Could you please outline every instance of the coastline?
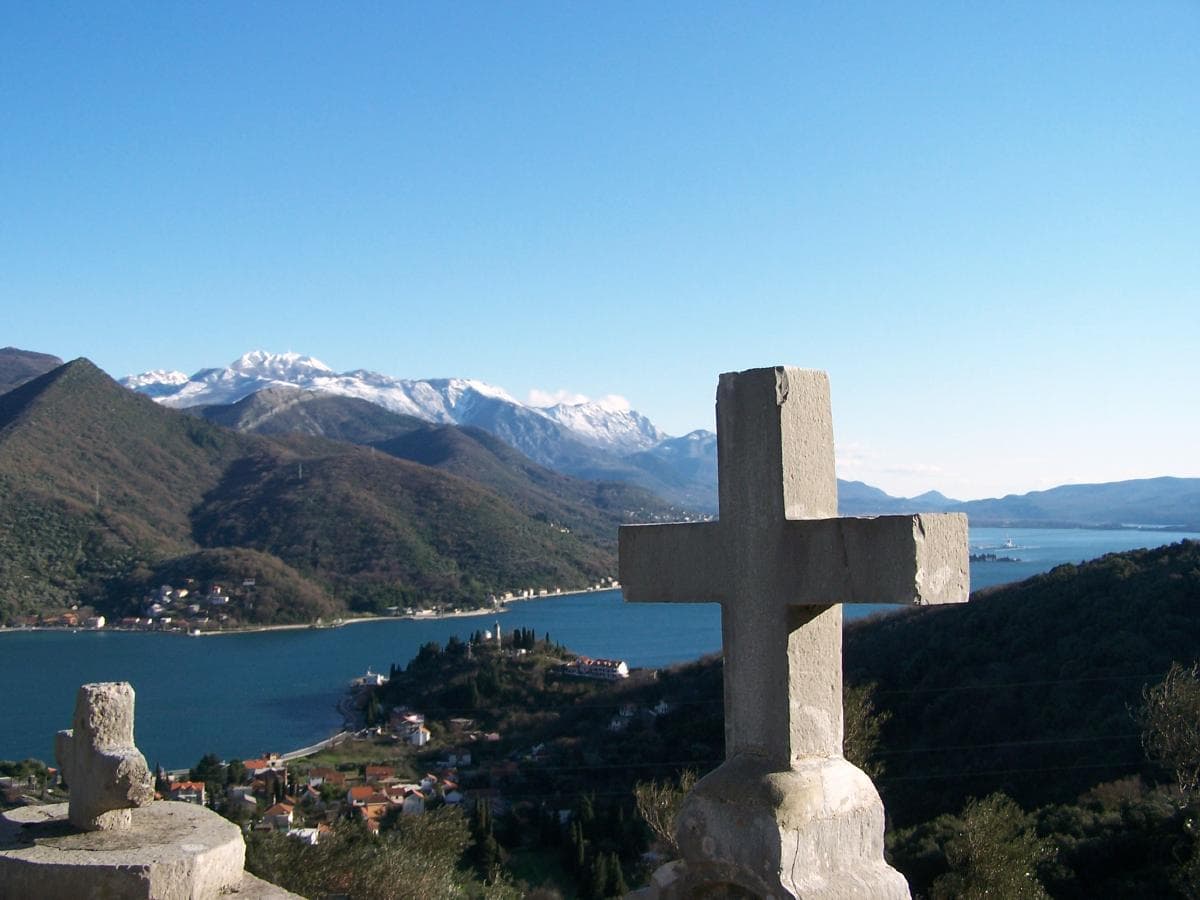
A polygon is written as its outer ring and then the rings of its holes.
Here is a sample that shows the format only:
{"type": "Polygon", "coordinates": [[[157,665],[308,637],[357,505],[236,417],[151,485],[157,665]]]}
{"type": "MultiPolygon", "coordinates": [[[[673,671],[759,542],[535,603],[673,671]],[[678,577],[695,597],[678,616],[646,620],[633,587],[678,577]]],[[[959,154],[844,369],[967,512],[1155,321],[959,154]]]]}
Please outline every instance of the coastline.
{"type": "Polygon", "coordinates": [[[250,625],[231,628],[196,632],[177,630],[162,630],[147,628],[125,628],[110,626],[98,629],[73,626],[40,625],[13,627],[0,626],[0,636],[7,633],[52,632],[103,632],[157,634],[190,637],[204,637],[308,629],[321,630],[338,628],[355,624],[394,621],[431,621],[499,615],[508,611],[507,607],[514,603],[552,599],[621,589],[605,587],[563,590],[541,596],[515,597],[502,603],[499,607],[421,614],[361,616],[335,620],[329,623],[296,623],[272,625],[250,625]]]}
{"type": "Polygon", "coordinates": [[[127,628],[108,626],[101,628],[86,628],[74,626],[43,625],[11,627],[0,626],[0,634],[15,633],[47,632],[156,634],[181,637],[202,637],[296,630],[322,630],[333,629],[355,624],[394,621],[423,621],[482,616],[503,613],[504,608],[488,610],[463,610],[429,615],[379,616],[366,616],[337,620],[328,624],[298,623],[271,625],[252,625],[240,627],[195,632],[146,628],[127,628]]]}

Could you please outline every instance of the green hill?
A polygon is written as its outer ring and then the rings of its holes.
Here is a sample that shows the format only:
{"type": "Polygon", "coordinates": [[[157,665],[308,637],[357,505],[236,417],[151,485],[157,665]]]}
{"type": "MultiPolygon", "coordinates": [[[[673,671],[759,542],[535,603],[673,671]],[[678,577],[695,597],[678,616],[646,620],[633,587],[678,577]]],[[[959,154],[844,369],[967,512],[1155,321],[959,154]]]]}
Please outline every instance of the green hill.
{"type": "Polygon", "coordinates": [[[64,361],[52,355],[21,350],[13,347],[0,348],[0,394],[61,365],[64,361]]]}
{"type": "Polygon", "coordinates": [[[249,449],[245,438],[200,421],[175,414],[123,389],[85,359],[56,368],[0,397],[0,613],[29,612],[100,597],[107,582],[130,571],[137,563],[195,550],[190,515],[227,466],[249,449]]]}
{"type": "MultiPolygon", "coordinates": [[[[76,360],[0,396],[0,617],[88,601],[110,611],[128,611],[132,591],[180,568],[173,561],[205,549],[242,548],[273,557],[310,586],[311,594],[301,606],[310,610],[373,609],[401,602],[478,602],[487,591],[522,586],[581,586],[616,570],[612,549],[543,518],[535,518],[483,485],[363,447],[301,435],[275,439],[234,432],[198,418],[162,407],[119,386],[87,360],[76,360]]],[[[245,610],[254,621],[292,620],[298,616],[281,604],[245,610]]]]}
{"type": "Polygon", "coordinates": [[[482,599],[489,591],[526,585],[580,587],[613,570],[612,553],[548,523],[525,516],[502,498],[476,484],[430,468],[346,444],[308,441],[295,443],[289,456],[264,455],[238,461],[208,494],[193,516],[196,538],[203,546],[241,546],[269,553],[326,584],[352,608],[377,610],[386,606],[482,599]]]}
{"type": "Polygon", "coordinates": [[[427,425],[423,420],[389,411],[378,405],[361,399],[313,392],[287,386],[280,386],[259,391],[233,404],[191,407],[185,411],[234,430],[272,436],[301,434],[365,445],[374,444],[427,425]]]}
{"type": "Polygon", "coordinates": [[[1200,542],[1187,541],[1154,549],[1111,554],[1079,566],[1065,565],[1020,583],[977,592],[967,605],[906,611],[851,625],[846,632],[846,676],[853,681],[878,683],[877,705],[891,717],[885,728],[887,774],[880,786],[895,821],[900,824],[961,807],[965,798],[1002,790],[1025,804],[1072,799],[1093,784],[1145,770],[1138,731],[1128,711],[1139,704],[1143,685],[1160,680],[1172,661],[1190,662],[1200,656],[1200,542]]]}
{"type": "Polygon", "coordinates": [[[587,541],[614,550],[618,525],[634,522],[675,521],[688,515],[642,488],[616,481],[589,481],[564,475],[538,464],[493,434],[478,428],[436,424],[391,412],[364,400],[286,388],[272,388],[258,392],[233,405],[204,407],[194,411],[209,420],[245,432],[277,436],[315,435],[368,447],[476,482],[500,495],[524,514],[583,537],[587,541]]]}
{"type": "MultiPolygon", "coordinates": [[[[890,858],[909,880],[915,896],[1190,897],[1188,881],[1200,867],[1200,846],[1194,838],[1195,801],[1188,807],[1165,785],[1174,779],[1147,762],[1132,711],[1140,707],[1143,686],[1159,682],[1171,663],[1200,658],[1200,542],[1189,542],[1107,556],[1078,566],[1066,565],[1022,583],[981,591],[968,604],[907,611],[852,623],[845,631],[847,754],[874,771],[888,813],[890,858]],[[1017,892],[980,889],[990,878],[1015,871],[1017,892]],[[1020,806],[1001,797],[970,805],[1001,791],[1020,806]],[[1022,858],[1020,848],[1041,847],[1022,858]]],[[[528,793],[561,809],[581,794],[595,798],[599,818],[616,820],[637,781],[673,779],[686,767],[704,773],[720,762],[723,741],[722,666],[719,657],[606,685],[554,679],[552,659],[496,655],[490,641],[470,652],[456,639],[443,649],[429,644],[381,693],[383,704],[412,703],[438,723],[458,714],[505,736],[493,748],[477,747],[484,763],[519,760],[502,793],[515,802],[528,793]],[[668,709],[650,716],[661,700],[668,709]]],[[[508,823],[513,852],[531,838],[508,823]]],[[[553,656],[554,646],[538,643],[533,650],[553,656]]]]}
{"type": "Polygon", "coordinates": [[[686,513],[641,488],[620,482],[583,480],[564,475],[539,465],[491,434],[480,429],[423,424],[419,427],[375,446],[383,451],[481,483],[494,490],[530,516],[563,525],[606,547],[615,547],[618,525],[634,522],[675,521],[686,517],[686,513]]]}

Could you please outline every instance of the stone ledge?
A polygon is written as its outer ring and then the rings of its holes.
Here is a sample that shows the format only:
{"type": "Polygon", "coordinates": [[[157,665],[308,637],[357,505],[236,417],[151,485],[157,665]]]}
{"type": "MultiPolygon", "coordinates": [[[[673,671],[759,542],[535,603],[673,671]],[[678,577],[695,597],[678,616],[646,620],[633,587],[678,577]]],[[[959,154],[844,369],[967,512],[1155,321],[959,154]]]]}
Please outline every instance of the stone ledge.
{"type": "Polygon", "coordinates": [[[247,898],[288,897],[288,893],[252,893],[266,883],[253,879],[244,883],[244,841],[237,826],[209,810],[193,804],[161,801],[134,810],[130,830],[110,832],[80,832],[69,824],[67,804],[24,807],[0,813],[0,900],[23,898],[99,898],[121,900],[203,900],[241,892],[245,883],[247,898]]]}
{"type": "Polygon", "coordinates": [[[245,873],[241,883],[237,888],[228,892],[227,900],[306,900],[299,895],[287,891],[271,883],[261,879],[249,873],[245,873]]]}

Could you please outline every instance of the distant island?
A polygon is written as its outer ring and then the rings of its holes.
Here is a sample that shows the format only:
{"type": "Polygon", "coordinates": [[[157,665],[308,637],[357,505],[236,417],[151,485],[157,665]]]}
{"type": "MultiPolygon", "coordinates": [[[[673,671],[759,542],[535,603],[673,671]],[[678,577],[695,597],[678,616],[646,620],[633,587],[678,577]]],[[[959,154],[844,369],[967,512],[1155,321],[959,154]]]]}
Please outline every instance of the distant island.
{"type": "Polygon", "coordinates": [[[970,562],[1002,562],[1013,563],[1022,562],[1019,558],[1003,555],[998,555],[993,552],[976,552],[968,554],[970,562]]]}

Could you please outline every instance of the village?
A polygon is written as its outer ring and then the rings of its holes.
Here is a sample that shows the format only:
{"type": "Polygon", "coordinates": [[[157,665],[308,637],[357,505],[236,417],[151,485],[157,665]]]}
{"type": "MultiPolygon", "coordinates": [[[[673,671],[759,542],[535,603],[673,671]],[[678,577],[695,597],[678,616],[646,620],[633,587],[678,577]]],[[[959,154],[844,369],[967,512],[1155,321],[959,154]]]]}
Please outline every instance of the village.
{"type": "Polygon", "coordinates": [[[319,618],[312,622],[293,624],[266,624],[257,622],[254,615],[255,578],[243,579],[238,587],[228,587],[219,583],[204,584],[194,578],[186,578],[181,585],[163,584],[142,596],[138,602],[138,614],[125,616],[113,620],[89,606],[80,606],[34,615],[17,616],[0,626],[16,629],[51,628],[94,630],[150,631],[198,636],[216,633],[274,628],[337,627],[354,622],[384,620],[391,618],[430,619],[477,615],[483,612],[502,612],[509,603],[621,588],[620,582],[612,577],[605,577],[581,589],[565,589],[559,586],[522,588],[489,593],[474,607],[465,602],[455,605],[388,607],[385,615],[349,614],[327,620],[319,618]]]}
{"type": "Polygon", "coordinates": [[[536,794],[539,815],[548,815],[564,826],[569,820],[578,794],[555,774],[581,752],[578,735],[531,741],[536,729],[509,734],[503,703],[474,711],[457,707],[465,693],[479,689],[479,672],[496,681],[496,689],[522,679],[539,686],[543,722],[576,705],[611,739],[649,726],[675,708],[663,695],[650,703],[644,689],[655,690],[658,672],[630,669],[626,661],[575,656],[524,629],[503,633],[498,621],[493,630],[477,632],[464,642],[453,637],[445,648],[427,644],[404,671],[393,665],[390,675],[368,671],[352,681],[340,706],[347,729],[317,746],[289,753],[267,752],[254,759],[222,761],[208,755],[190,770],[158,771],[155,786],[161,798],[210,806],[240,825],[248,835],[276,833],[315,845],[341,821],[352,820],[375,834],[402,816],[419,816],[437,807],[457,807],[470,817],[483,805],[489,816],[528,818],[536,794]],[[636,696],[620,696],[596,719],[596,699],[617,684],[635,688],[636,696]],[[430,692],[412,692],[429,703],[393,702],[399,688],[407,693],[419,682],[431,686],[430,692]]]}

